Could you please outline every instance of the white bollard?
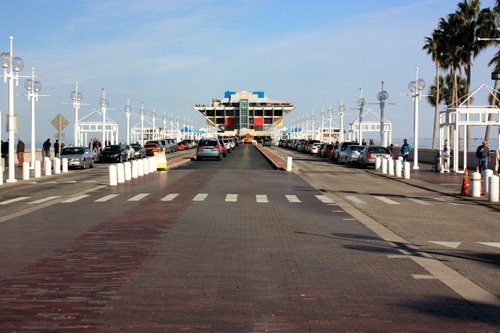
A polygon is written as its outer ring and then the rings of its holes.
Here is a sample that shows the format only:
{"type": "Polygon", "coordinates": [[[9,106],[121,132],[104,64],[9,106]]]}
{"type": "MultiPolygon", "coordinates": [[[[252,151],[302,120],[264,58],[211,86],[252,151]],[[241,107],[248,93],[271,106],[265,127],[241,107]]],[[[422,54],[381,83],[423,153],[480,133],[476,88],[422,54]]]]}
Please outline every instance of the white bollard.
{"type": "Polygon", "coordinates": [[[22,166],[23,168],[23,180],[29,180],[30,176],[30,166],[29,162],[24,162],[22,166]]]}
{"type": "Polygon", "coordinates": [[[383,158],[382,160],[381,169],[381,173],[386,175],[387,173],[388,175],[388,162],[387,158],[383,158]]]}
{"type": "Polygon", "coordinates": [[[63,158],[62,161],[62,171],[63,173],[67,173],[68,171],[68,160],[67,158],[63,158]]]}
{"type": "Polygon", "coordinates": [[[125,162],[124,165],[125,177],[125,181],[130,181],[132,177],[131,176],[131,162],[125,162]]]}
{"type": "Polygon", "coordinates": [[[54,157],[54,173],[56,174],[60,174],[61,172],[61,166],[60,159],[56,157],[55,159],[54,157]]]}
{"type": "Polygon", "coordinates": [[[375,172],[380,173],[381,171],[381,166],[382,162],[380,157],[376,157],[375,162],[375,172]]]}
{"type": "Polygon", "coordinates": [[[144,163],[145,159],[140,159],[138,162],[138,176],[140,177],[144,176],[144,163]]]}
{"type": "Polygon", "coordinates": [[[35,162],[35,172],[34,177],[37,178],[41,177],[42,173],[41,172],[41,161],[37,160],[35,162]]]}
{"type": "Polygon", "coordinates": [[[44,163],[45,176],[51,176],[52,172],[52,163],[50,159],[49,158],[45,158],[44,163]]]}
{"type": "Polygon", "coordinates": [[[150,168],[149,165],[150,158],[149,158],[145,160],[144,159],[143,169],[144,175],[148,175],[149,173],[150,168]]]}
{"type": "Polygon", "coordinates": [[[395,175],[395,171],[394,166],[395,168],[394,161],[391,157],[389,160],[388,158],[388,173],[390,176],[394,176],[395,175]]]}
{"type": "Polygon", "coordinates": [[[487,193],[489,192],[489,182],[488,178],[493,175],[493,170],[487,169],[481,173],[482,180],[483,182],[482,187],[484,192],[487,193]]]}
{"type": "Polygon", "coordinates": [[[149,172],[152,173],[156,172],[157,168],[156,170],[156,157],[151,157],[149,160],[149,172]]]}
{"type": "Polygon", "coordinates": [[[404,162],[403,165],[403,178],[406,179],[410,179],[410,162],[404,162]]]}
{"type": "Polygon", "coordinates": [[[116,165],[110,165],[109,168],[109,185],[112,186],[117,186],[117,169],[116,165]]]}
{"type": "Polygon", "coordinates": [[[120,163],[116,165],[117,169],[117,182],[120,183],[125,183],[125,177],[124,168],[124,164],[122,163],[120,163]]]}
{"type": "Polygon", "coordinates": [[[290,156],[287,157],[286,166],[286,171],[291,172],[292,170],[293,162],[293,158],[290,156]]]}
{"type": "Polygon", "coordinates": [[[488,201],[491,202],[499,202],[499,176],[491,175],[488,180],[489,180],[489,184],[488,201]]]}
{"type": "Polygon", "coordinates": [[[478,172],[473,172],[471,178],[472,197],[476,197],[476,198],[481,196],[481,174],[478,172]]]}
{"type": "Polygon", "coordinates": [[[3,183],[3,171],[4,173],[3,167],[1,163],[1,158],[0,161],[0,185],[4,184],[3,183]]]}
{"type": "Polygon", "coordinates": [[[131,174],[131,178],[136,179],[134,178],[138,178],[138,166],[139,162],[135,160],[130,164],[132,165],[131,174]]]}
{"type": "Polygon", "coordinates": [[[402,176],[402,171],[403,167],[402,160],[398,159],[395,162],[395,176],[399,178],[403,177],[402,176]]]}

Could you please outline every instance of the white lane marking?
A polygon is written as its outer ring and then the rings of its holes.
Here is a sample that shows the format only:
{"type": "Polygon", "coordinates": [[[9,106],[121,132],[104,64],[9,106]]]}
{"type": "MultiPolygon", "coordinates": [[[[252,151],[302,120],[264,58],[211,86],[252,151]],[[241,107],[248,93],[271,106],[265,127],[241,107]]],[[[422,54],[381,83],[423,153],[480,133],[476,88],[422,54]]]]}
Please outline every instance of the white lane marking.
{"type": "Polygon", "coordinates": [[[238,194],[227,194],[225,200],[225,202],[237,202],[238,196],[238,194]]]}
{"type": "Polygon", "coordinates": [[[65,181],[62,183],[68,184],[73,183],[77,183],[77,181],[73,180],[68,180],[70,181],[65,181]]]}
{"type": "Polygon", "coordinates": [[[58,184],[58,182],[56,181],[47,181],[43,183],[47,184],[58,184]]]}
{"type": "Polygon", "coordinates": [[[268,203],[268,200],[267,195],[256,195],[256,202],[259,203],[268,203]]]}
{"type": "Polygon", "coordinates": [[[401,254],[389,254],[388,256],[387,254],[387,258],[392,259],[409,259],[412,257],[407,255],[401,254]]]}
{"type": "Polygon", "coordinates": [[[479,244],[493,247],[500,248],[500,243],[496,242],[476,242],[479,244]]]}
{"type": "Polygon", "coordinates": [[[85,195],[81,195],[70,198],[66,200],[62,201],[62,203],[72,203],[87,197],[91,195],[89,195],[83,194],[85,195]]]}
{"type": "Polygon", "coordinates": [[[59,198],[61,196],[51,196],[44,198],[34,201],[27,203],[30,204],[38,204],[42,203],[55,199],[59,198]]]}
{"type": "Polygon", "coordinates": [[[461,242],[456,242],[438,241],[430,241],[428,242],[432,243],[446,247],[455,249],[459,247],[461,244],[461,242]]]}
{"type": "Polygon", "coordinates": [[[30,198],[28,197],[19,197],[12,199],[1,202],[0,201],[0,205],[5,205],[16,202],[24,200],[30,198]]]}
{"type": "Polygon", "coordinates": [[[375,196],[375,198],[385,203],[393,205],[399,205],[399,203],[388,198],[381,196],[375,196]]]}
{"type": "Polygon", "coordinates": [[[444,202],[446,201],[446,199],[441,197],[433,197],[433,199],[437,201],[444,202]]]}
{"type": "Polygon", "coordinates": [[[316,198],[322,202],[326,204],[334,204],[335,202],[333,200],[328,197],[324,195],[315,195],[316,198]]]}
{"type": "Polygon", "coordinates": [[[139,201],[148,196],[150,194],[148,193],[142,193],[138,194],[128,199],[127,201],[139,201]]]}
{"type": "Polygon", "coordinates": [[[296,195],[285,195],[287,199],[290,203],[299,203],[301,202],[296,195]]]}
{"type": "Polygon", "coordinates": [[[438,279],[435,276],[427,274],[411,274],[414,279],[424,279],[428,280],[433,279],[438,279]]]}
{"type": "Polygon", "coordinates": [[[97,202],[106,202],[120,195],[118,194],[110,194],[96,200],[94,201],[97,202]]]}
{"type": "Polygon", "coordinates": [[[463,204],[459,203],[451,202],[448,204],[455,206],[460,206],[463,204]]]}
{"type": "Polygon", "coordinates": [[[98,181],[95,180],[85,180],[87,181],[83,181],[83,183],[94,183],[98,181]]]}
{"type": "Polygon", "coordinates": [[[341,210],[332,210],[333,213],[342,213],[345,211],[341,210]]]}
{"type": "Polygon", "coordinates": [[[173,194],[169,194],[162,198],[161,201],[171,201],[175,199],[179,194],[177,193],[171,193],[173,194]]]}
{"type": "Polygon", "coordinates": [[[341,220],[348,221],[356,221],[356,219],[354,218],[344,218],[341,220]]]}
{"type": "Polygon", "coordinates": [[[433,205],[430,203],[422,200],[411,198],[409,198],[407,199],[418,204],[423,205],[433,205]]]}
{"type": "Polygon", "coordinates": [[[345,198],[355,203],[360,204],[366,204],[366,202],[354,196],[346,196],[345,198]]]}
{"type": "Polygon", "coordinates": [[[206,193],[200,193],[198,194],[194,197],[192,201],[203,201],[207,198],[208,194],[206,193]]]}

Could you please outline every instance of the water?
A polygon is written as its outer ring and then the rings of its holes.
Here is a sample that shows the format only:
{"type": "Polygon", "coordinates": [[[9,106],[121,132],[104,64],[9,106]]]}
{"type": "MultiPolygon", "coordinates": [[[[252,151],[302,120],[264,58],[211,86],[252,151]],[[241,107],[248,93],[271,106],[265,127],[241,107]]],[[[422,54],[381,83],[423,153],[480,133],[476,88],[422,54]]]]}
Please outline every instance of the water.
{"type": "MultiPolygon", "coordinates": [[[[419,148],[425,148],[432,149],[432,138],[419,138],[419,148]]],[[[478,146],[483,142],[484,137],[472,137],[470,141],[471,145],[471,151],[475,151],[478,146]]],[[[491,138],[488,142],[488,146],[492,149],[496,149],[498,146],[498,136],[491,138]]],[[[393,138],[393,144],[401,146],[403,143],[403,138],[393,138]]],[[[415,146],[414,145],[413,137],[407,137],[408,142],[411,146],[415,146]]],[[[437,136],[436,140],[435,149],[439,149],[439,139],[437,136]]],[[[463,139],[460,139],[460,148],[464,147],[463,146],[463,139]]]]}

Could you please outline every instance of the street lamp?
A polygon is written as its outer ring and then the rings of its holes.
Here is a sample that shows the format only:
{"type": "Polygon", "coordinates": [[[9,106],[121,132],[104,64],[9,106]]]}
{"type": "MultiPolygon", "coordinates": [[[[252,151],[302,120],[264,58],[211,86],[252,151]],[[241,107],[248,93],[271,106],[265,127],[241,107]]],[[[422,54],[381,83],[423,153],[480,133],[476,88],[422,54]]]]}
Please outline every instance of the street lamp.
{"type": "Polygon", "coordinates": [[[166,129],[167,123],[167,117],[165,113],[163,115],[162,121],[163,119],[163,139],[166,139],[167,137],[166,129]]]}
{"type": "Polygon", "coordinates": [[[34,170],[36,145],[35,140],[35,102],[38,102],[39,92],[41,89],[41,85],[40,81],[36,80],[35,72],[35,68],[32,66],[32,77],[27,79],[24,84],[25,89],[28,91],[28,101],[31,101],[31,160],[31,164],[30,168],[34,170]]]}
{"type": "Polygon", "coordinates": [[[8,78],[8,118],[7,122],[8,134],[8,144],[9,150],[8,161],[9,169],[7,183],[11,182],[12,183],[17,181],[15,177],[14,142],[14,137],[16,128],[14,110],[14,80],[16,80],[16,86],[18,85],[19,77],[19,72],[24,68],[24,61],[19,57],[13,57],[13,36],[10,36],[10,52],[2,52],[1,55],[2,61],[2,66],[4,70],[4,82],[6,83],[8,78]]]}
{"type": "Polygon", "coordinates": [[[106,145],[106,112],[108,104],[108,102],[105,97],[105,90],[106,89],[102,88],[102,97],[100,102],[102,115],[102,147],[103,149],[106,145]]]}
{"type": "Polygon", "coordinates": [[[141,122],[141,143],[143,146],[144,142],[144,119],[145,115],[144,108],[144,102],[141,103],[141,108],[139,113],[141,122]]]}
{"type": "Polygon", "coordinates": [[[344,116],[346,108],[344,104],[343,103],[343,98],[341,101],[341,104],[338,109],[340,117],[340,142],[343,142],[344,140],[344,116]]]}
{"type": "Polygon", "coordinates": [[[127,99],[127,104],[124,109],[126,118],[126,131],[127,129],[126,138],[126,144],[129,145],[130,143],[130,123],[131,107],[129,104],[129,99],[127,99]]]}
{"type": "Polygon", "coordinates": [[[79,117],[78,113],[80,108],[83,97],[82,93],[78,92],[78,82],[76,82],[75,85],[75,90],[71,92],[70,97],[71,98],[74,111],[74,143],[75,147],[80,145],[79,140],[79,117]]]}
{"type": "Polygon", "coordinates": [[[152,138],[153,140],[157,139],[156,134],[155,136],[156,130],[156,124],[155,126],[156,120],[156,114],[155,109],[154,107],[151,116],[152,114],[152,138]]]}
{"type": "Polygon", "coordinates": [[[419,169],[418,162],[418,113],[419,103],[418,103],[421,98],[421,92],[425,86],[425,81],[418,78],[418,67],[416,67],[416,81],[409,81],[408,88],[412,94],[411,95],[413,99],[414,103],[414,164],[413,169],[417,170],[419,169]]]}
{"type": "Polygon", "coordinates": [[[384,114],[385,102],[388,98],[389,97],[388,92],[383,89],[383,85],[384,83],[382,80],[382,88],[380,92],[378,92],[377,97],[380,103],[379,102],[380,108],[380,145],[386,147],[387,145],[384,124],[384,114]]]}
{"type": "Polygon", "coordinates": [[[363,108],[365,104],[365,100],[362,96],[362,90],[360,87],[360,97],[357,102],[357,105],[359,109],[359,123],[358,121],[359,129],[359,136],[358,141],[359,139],[359,144],[362,144],[362,116],[363,108]]]}

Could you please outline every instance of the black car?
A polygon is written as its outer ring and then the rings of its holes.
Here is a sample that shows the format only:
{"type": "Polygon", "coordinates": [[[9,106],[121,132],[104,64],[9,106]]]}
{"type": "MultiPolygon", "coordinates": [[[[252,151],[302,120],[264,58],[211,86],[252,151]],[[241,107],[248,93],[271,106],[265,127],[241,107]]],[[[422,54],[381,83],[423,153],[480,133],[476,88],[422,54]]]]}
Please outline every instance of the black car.
{"type": "Polygon", "coordinates": [[[119,144],[117,145],[109,145],[105,147],[100,151],[99,156],[99,161],[102,162],[118,162],[120,163],[124,161],[127,161],[127,152],[124,145],[119,144]]]}
{"type": "Polygon", "coordinates": [[[138,143],[133,143],[129,145],[134,149],[135,153],[135,158],[145,158],[146,156],[146,152],[145,147],[138,143]]]}

